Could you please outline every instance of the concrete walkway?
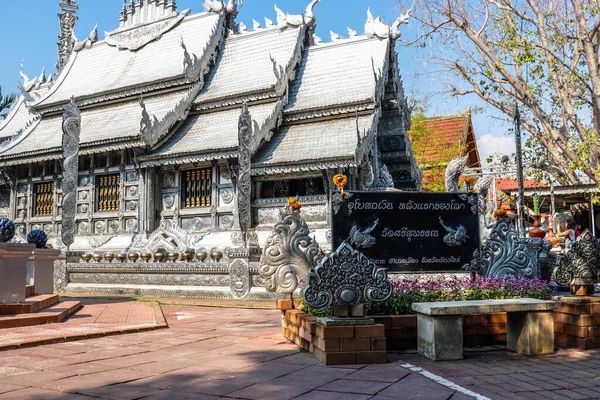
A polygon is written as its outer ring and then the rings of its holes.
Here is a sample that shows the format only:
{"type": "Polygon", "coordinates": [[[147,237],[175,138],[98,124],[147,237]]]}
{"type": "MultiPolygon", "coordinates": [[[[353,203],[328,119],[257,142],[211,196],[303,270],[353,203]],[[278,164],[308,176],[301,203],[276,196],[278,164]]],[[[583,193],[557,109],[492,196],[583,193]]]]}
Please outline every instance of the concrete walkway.
{"type": "Polygon", "coordinates": [[[196,399],[203,400],[223,398],[234,399],[317,399],[322,400],[341,399],[348,400],[371,399],[387,400],[394,399],[466,399],[471,398],[404,367],[399,361],[383,365],[342,367],[324,367],[309,354],[282,340],[279,311],[177,306],[163,306],[163,311],[171,328],[165,329],[34,347],[0,352],[0,399],[196,399]]]}

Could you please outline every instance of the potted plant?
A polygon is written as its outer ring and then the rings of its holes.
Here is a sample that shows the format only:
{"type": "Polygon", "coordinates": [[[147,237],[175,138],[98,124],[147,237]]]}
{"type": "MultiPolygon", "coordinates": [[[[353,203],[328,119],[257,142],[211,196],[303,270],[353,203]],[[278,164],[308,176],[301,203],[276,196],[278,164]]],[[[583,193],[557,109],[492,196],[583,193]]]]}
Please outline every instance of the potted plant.
{"type": "Polygon", "coordinates": [[[534,213],[533,219],[534,217],[533,227],[529,231],[529,237],[534,238],[542,238],[542,239],[546,236],[546,232],[541,227],[541,220],[539,199],[539,195],[534,195],[533,199],[534,213]]]}

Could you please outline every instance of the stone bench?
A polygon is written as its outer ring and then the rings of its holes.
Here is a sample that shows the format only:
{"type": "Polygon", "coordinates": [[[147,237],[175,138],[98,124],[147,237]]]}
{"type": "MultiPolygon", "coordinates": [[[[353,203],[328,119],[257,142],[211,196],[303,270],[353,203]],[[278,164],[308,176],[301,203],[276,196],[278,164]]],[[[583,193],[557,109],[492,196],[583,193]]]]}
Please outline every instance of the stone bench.
{"type": "Polygon", "coordinates": [[[413,303],[412,308],[417,314],[418,353],[432,360],[455,360],[463,358],[463,315],[507,312],[507,348],[512,351],[528,355],[550,354],[554,352],[554,324],[553,311],[555,307],[555,302],[551,301],[523,298],[518,299],[484,300],[445,302],[413,303]]]}

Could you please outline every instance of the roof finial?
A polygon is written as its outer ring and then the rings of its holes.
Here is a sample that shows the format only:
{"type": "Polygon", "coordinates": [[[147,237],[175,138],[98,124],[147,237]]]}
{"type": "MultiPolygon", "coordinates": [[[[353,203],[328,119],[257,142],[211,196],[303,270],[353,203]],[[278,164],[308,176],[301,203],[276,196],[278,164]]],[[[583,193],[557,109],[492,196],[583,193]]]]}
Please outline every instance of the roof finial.
{"type": "Polygon", "coordinates": [[[280,29],[285,29],[289,27],[298,27],[304,25],[309,28],[313,28],[316,23],[316,17],[314,13],[314,6],[322,0],[312,0],[307,7],[304,15],[294,15],[286,14],[280,9],[275,4],[274,7],[277,14],[277,23],[280,29]]]}
{"type": "Polygon", "coordinates": [[[120,27],[123,27],[125,23],[127,20],[127,0],[123,0],[123,4],[122,8],[120,12],[120,17],[119,21],[120,23],[120,27]]]}
{"type": "Polygon", "coordinates": [[[62,0],[60,4],[61,9],[58,15],[59,19],[60,31],[58,46],[58,60],[56,64],[57,71],[60,71],[67,61],[73,49],[74,43],[73,36],[75,24],[78,18],[77,13],[78,8],[76,0],[62,0]]]}

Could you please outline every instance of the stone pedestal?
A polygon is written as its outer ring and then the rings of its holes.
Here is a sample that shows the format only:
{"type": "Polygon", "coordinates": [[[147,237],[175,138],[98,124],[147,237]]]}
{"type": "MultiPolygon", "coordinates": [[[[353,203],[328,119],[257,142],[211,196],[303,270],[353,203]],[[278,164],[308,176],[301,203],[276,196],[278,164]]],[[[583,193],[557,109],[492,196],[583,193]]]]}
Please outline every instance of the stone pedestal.
{"type": "Polygon", "coordinates": [[[432,316],[419,313],[417,317],[418,345],[418,353],[423,356],[433,360],[458,360],[463,358],[463,315],[432,316]]]}
{"type": "Polygon", "coordinates": [[[513,312],[507,313],[507,348],[512,351],[527,355],[541,355],[554,353],[554,320],[552,311],[538,312],[513,312]]]}
{"type": "Polygon", "coordinates": [[[27,262],[27,285],[35,285],[35,294],[50,294],[54,293],[54,263],[60,256],[62,251],[51,249],[38,249],[36,248],[27,262]]]}
{"type": "Polygon", "coordinates": [[[20,244],[0,243],[0,304],[25,302],[26,296],[27,261],[31,255],[35,247],[33,244],[20,244]]]}

